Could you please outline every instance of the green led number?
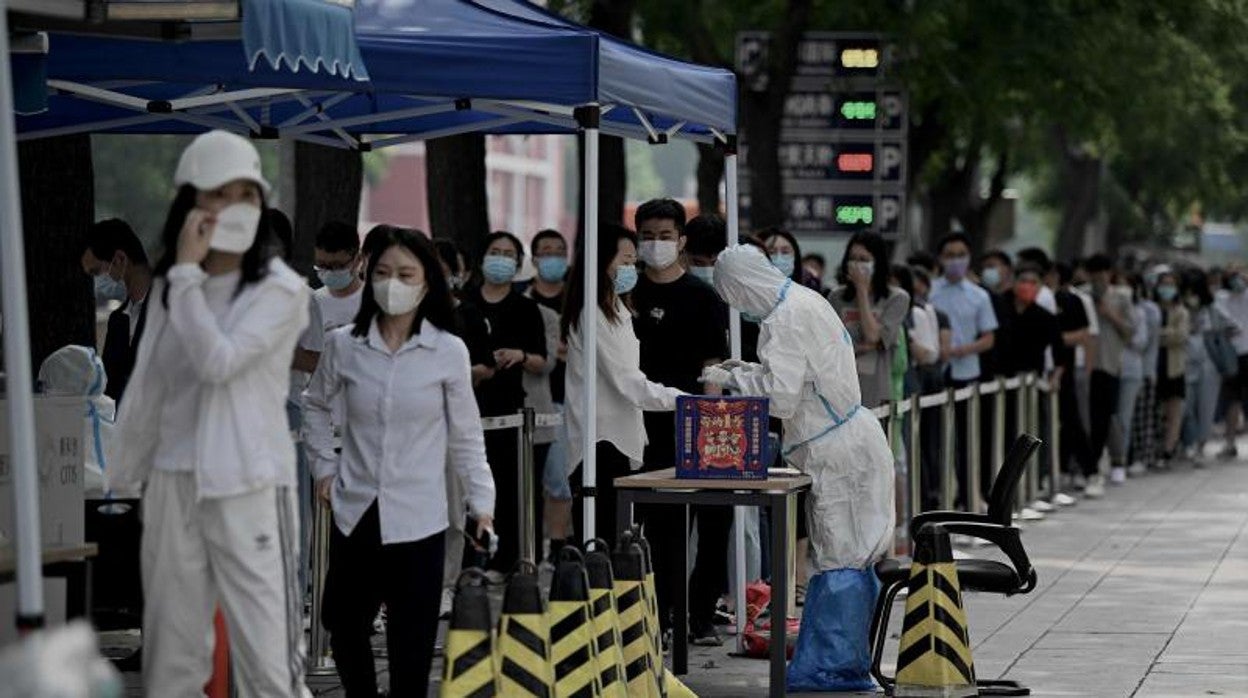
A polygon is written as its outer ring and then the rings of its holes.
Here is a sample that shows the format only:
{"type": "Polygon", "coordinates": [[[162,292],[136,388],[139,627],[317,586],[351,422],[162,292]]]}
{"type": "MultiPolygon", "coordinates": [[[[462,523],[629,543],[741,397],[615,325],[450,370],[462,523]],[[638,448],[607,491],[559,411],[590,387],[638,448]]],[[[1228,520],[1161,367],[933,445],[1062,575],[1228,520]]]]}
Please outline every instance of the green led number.
{"type": "Polygon", "coordinates": [[[876,117],[876,103],[869,101],[847,101],[841,105],[841,113],[844,118],[850,120],[874,120],[876,117]]]}
{"type": "Polygon", "coordinates": [[[854,206],[846,205],[836,207],[836,217],[837,223],[850,225],[857,224],[865,224],[870,225],[873,221],[873,208],[870,206],[854,206]]]}

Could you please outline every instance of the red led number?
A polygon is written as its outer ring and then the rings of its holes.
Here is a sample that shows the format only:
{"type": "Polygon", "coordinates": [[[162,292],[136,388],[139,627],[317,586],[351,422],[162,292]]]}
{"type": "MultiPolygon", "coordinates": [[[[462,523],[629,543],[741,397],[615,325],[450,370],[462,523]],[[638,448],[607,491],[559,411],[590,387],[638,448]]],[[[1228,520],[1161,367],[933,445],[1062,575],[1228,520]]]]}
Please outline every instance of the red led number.
{"type": "Polygon", "coordinates": [[[869,172],[873,171],[873,156],[869,153],[842,153],[837,156],[837,167],[840,172],[869,172]]]}

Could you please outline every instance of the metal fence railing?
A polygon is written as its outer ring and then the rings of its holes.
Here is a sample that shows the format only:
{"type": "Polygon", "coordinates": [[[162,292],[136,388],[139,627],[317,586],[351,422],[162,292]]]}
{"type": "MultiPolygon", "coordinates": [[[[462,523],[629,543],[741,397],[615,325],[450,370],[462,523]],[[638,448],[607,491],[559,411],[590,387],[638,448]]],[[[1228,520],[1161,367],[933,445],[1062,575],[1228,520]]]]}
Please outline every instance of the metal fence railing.
{"type": "MultiPolygon", "coordinates": [[[[1014,401],[1014,434],[1029,433],[1039,436],[1047,444],[1048,485],[1041,489],[1041,459],[1033,459],[1019,485],[1015,511],[1039,499],[1051,500],[1060,487],[1058,425],[1058,396],[1048,383],[1031,373],[1017,378],[999,379],[890,402],[874,409],[893,445],[904,444],[904,480],[899,484],[900,510],[905,522],[923,510],[922,424],[926,419],[939,418],[941,443],[939,497],[941,509],[954,509],[957,490],[954,467],[959,439],[965,439],[970,510],[982,511],[985,507],[981,494],[981,452],[984,397],[1001,396],[991,401],[991,476],[995,478],[1006,453],[1006,400],[1014,401]],[[965,434],[958,433],[957,407],[961,402],[966,404],[965,434]],[[1042,420],[1040,413],[1043,395],[1049,416],[1042,420]],[[1043,421],[1046,434],[1040,434],[1043,421]]],[[[516,430],[518,451],[518,518],[513,529],[519,537],[520,559],[537,560],[534,464],[534,436],[537,429],[563,425],[562,414],[539,414],[527,407],[516,414],[481,418],[483,431],[516,430]]],[[[329,655],[328,636],[321,623],[324,578],[328,565],[328,543],[332,517],[327,506],[315,498],[311,557],[312,595],[309,674],[329,674],[335,671],[329,655]]],[[[907,526],[897,526],[898,536],[905,536],[907,526]]],[[[896,543],[904,547],[908,543],[900,538],[896,543]]]]}

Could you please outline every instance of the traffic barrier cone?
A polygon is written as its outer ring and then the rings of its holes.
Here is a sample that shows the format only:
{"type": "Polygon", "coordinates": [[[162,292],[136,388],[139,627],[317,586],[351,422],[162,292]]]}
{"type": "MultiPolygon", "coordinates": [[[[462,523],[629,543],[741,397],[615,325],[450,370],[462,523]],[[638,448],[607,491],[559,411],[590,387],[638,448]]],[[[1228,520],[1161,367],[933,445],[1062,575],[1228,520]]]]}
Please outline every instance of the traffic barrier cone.
{"type": "MultiPolygon", "coordinates": [[[[661,695],[666,695],[667,682],[665,681],[666,669],[663,661],[662,632],[657,601],[657,590],[651,549],[640,525],[634,525],[631,533],[634,539],[642,548],[645,573],[643,588],[647,602],[647,625],[650,634],[652,650],[652,663],[661,695]]],[[[678,625],[683,628],[684,624],[683,620],[678,625]]]]}
{"type": "Polygon", "coordinates": [[[593,628],[591,622],[589,602],[589,588],[582,555],[575,547],[566,546],[560,552],[552,583],[548,609],[551,643],[551,660],[554,668],[555,694],[557,698],[598,698],[601,694],[599,683],[593,628]]]}
{"type": "Polygon", "coordinates": [[[665,673],[665,687],[666,695],[670,698],[697,698],[697,694],[690,689],[671,672],[665,673]]]}
{"type": "Polygon", "coordinates": [[[962,603],[959,582],[948,533],[938,524],[928,524],[920,528],[915,538],[916,550],[910,574],[894,695],[898,697],[921,697],[959,698],[978,695],[965,614],[962,603]]]}
{"type": "Polygon", "coordinates": [[[502,696],[531,696],[543,698],[552,698],[555,692],[550,654],[550,637],[544,605],[538,581],[537,568],[530,562],[522,560],[507,582],[499,624],[497,647],[497,663],[499,688],[502,696]]]}
{"type": "Polygon", "coordinates": [[[228,698],[230,694],[229,646],[227,628],[223,613],[218,606],[214,616],[214,628],[213,671],[204,692],[208,698],[228,698]]]}
{"type": "Polygon", "coordinates": [[[490,698],[499,694],[495,670],[492,625],[490,621],[490,606],[482,571],[476,567],[462,572],[457,582],[453,608],[445,644],[444,673],[440,694],[441,698],[490,698]]]}
{"type": "Polygon", "coordinates": [[[631,534],[626,532],[621,538],[613,557],[614,583],[617,616],[621,637],[621,647],[625,670],[624,675],[628,696],[638,698],[656,698],[661,695],[652,661],[652,645],[646,618],[648,614],[644,592],[645,563],[642,548],[632,540],[631,534]]]}
{"type": "Polygon", "coordinates": [[[604,698],[627,698],[621,636],[616,609],[613,572],[606,542],[601,539],[594,539],[586,543],[586,566],[590,595],[590,606],[597,653],[600,684],[604,698]]]}

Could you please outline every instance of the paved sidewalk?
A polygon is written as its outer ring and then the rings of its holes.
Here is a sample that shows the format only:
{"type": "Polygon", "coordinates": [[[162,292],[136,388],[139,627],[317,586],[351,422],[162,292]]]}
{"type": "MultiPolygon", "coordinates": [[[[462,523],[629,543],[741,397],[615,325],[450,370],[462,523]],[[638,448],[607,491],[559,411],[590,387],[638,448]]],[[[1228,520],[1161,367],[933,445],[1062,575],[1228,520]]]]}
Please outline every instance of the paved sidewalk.
{"type": "MultiPolygon", "coordinates": [[[[1239,461],[1149,475],[1110,489],[1103,500],[1085,501],[1024,527],[1024,542],[1039,572],[1039,586],[1031,595],[1008,598],[989,595],[966,596],[976,668],[981,677],[1009,677],[1032,687],[1034,696],[1156,697],[1167,696],[1248,696],[1248,463],[1239,461]]],[[[764,696],[767,683],[767,662],[729,657],[727,646],[715,649],[691,648],[690,671],[684,682],[701,696],[764,696]]],[[[317,696],[342,696],[333,678],[309,681],[317,696]]],[[[885,663],[891,675],[901,614],[899,600],[885,663]]],[[[962,552],[984,556],[983,549],[968,548],[962,552]]]]}

